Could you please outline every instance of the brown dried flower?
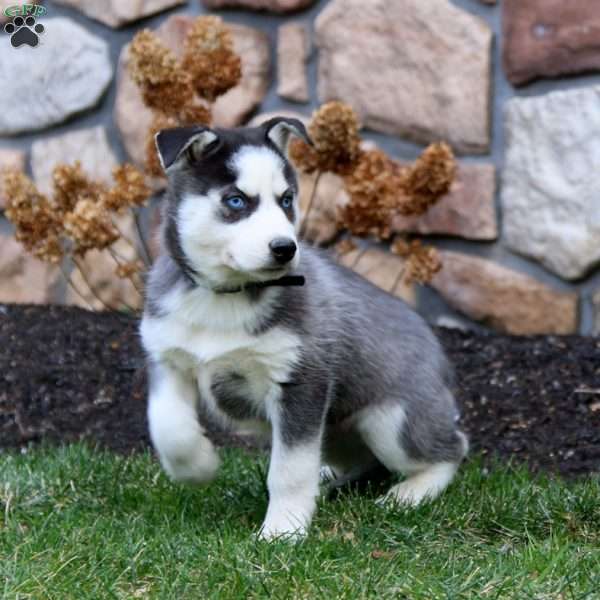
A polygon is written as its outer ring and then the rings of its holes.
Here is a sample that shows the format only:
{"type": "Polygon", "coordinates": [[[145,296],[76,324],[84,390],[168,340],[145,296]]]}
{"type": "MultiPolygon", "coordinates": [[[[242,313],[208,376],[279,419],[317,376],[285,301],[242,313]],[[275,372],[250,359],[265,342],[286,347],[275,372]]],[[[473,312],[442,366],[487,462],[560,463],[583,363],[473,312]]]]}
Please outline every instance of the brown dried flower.
{"type": "Polygon", "coordinates": [[[101,203],[91,198],[83,198],[77,202],[73,211],[65,215],[64,222],[65,233],[74,243],[73,252],[77,255],[82,255],[91,249],[101,250],[113,244],[119,237],[119,233],[112,221],[109,213],[101,203]]]}
{"type": "Polygon", "coordinates": [[[102,196],[102,200],[105,207],[111,211],[121,212],[128,207],[141,206],[146,202],[151,193],[150,189],[147,185],[145,179],[144,174],[131,164],[126,163],[117,167],[113,171],[113,178],[116,184],[102,196]]]}
{"type": "Polygon", "coordinates": [[[391,217],[402,195],[399,185],[399,166],[390,159],[385,152],[378,149],[362,152],[354,170],[344,178],[345,188],[351,200],[341,210],[338,216],[339,224],[354,234],[359,236],[372,235],[385,240],[390,236],[391,217]]]}
{"type": "Polygon", "coordinates": [[[30,252],[39,259],[52,263],[56,263],[60,261],[64,253],[60,238],[61,230],[61,223],[47,197],[39,192],[33,182],[22,172],[8,169],[3,175],[3,188],[7,199],[5,214],[15,227],[15,238],[30,252]]]}
{"type": "Polygon", "coordinates": [[[61,214],[65,214],[71,212],[79,200],[83,198],[96,198],[105,191],[106,187],[101,184],[90,180],[83,170],[79,161],[75,161],[73,165],[60,164],[56,166],[53,172],[53,177],[54,193],[52,204],[56,211],[61,214]]]}
{"type": "Polygon", "coordinates": [[[431,246],[422,245],[421,240],[413,240],[409,242],[401,238],[393,242],[391,248],[392,252],[401,256],[406,259],[404,270],[404,280],[408,285],[416,282],[422,284],[430,282],[434,275],[441,270],[442,266],[441,258],[437,249],[431,246]]]}
{"type": "Polygon", "coordinates": [[[407,201],[399,205],[399,212],[404,215],[419,215],[423,214],[444,195],[449,191],[456,174],[456,163],[452,151],[446,143],[436,143],[429,145],[414,164],[403,171],[402,187],[407,201]]]}
{"type": "Polygon", "coordinates": [[[185,40],[183,60],[183,67],[191,76],[196,93],[211,102],[239,83],[241,76],[241,60],[234,50],[231,34],[219,16],[204,16],[196,19],[185,40]]]}
{"type": "Polygon", "coordinates": [[[131,43],[129,51],[131,77],[140,87],[145,103],[151,108],[169,115],[177,113],[193,100],[194,93],[190,74],[183,70],[174,54],[162,44],[156,34],[146,29],[136,34],[131,43]]]}
{"type": "Polygon", "coordinates": [[[335,245],[335,249],[338,256],[342,256],[351,252],[357,248],[357,245],[351,237],[348,237],[341,240],[335,245]]]}
{"type": "Polygon", "coordinates": [[[178,121],[181,126],[196,125],[209,125],[212,120],[212,114],[209,107],[199,104],[188,104],[178,113],[178,121]]]}
{"type": "Polygon", "coordinates": [[[140,273],[144,270],[144,266],[142,262],[138,260],[133,260],[125,263],[121,263],[116,267],[115,272],[119,278],[124,279],[130,279],[134,276],[140,273]]]}
{"type": "Polygon", "coordinates": [[[339,101],[335,101],[324,104],[314,112],[308,130],[314,145],[313,149],[301,140],[294,140],[290,146],[290,156],[297,166],[308,173],[317,170],[334,172],[340,174],[347,174],[354,166],[360,155],[359,121],[356,115],[351,107],[339,101]]]}

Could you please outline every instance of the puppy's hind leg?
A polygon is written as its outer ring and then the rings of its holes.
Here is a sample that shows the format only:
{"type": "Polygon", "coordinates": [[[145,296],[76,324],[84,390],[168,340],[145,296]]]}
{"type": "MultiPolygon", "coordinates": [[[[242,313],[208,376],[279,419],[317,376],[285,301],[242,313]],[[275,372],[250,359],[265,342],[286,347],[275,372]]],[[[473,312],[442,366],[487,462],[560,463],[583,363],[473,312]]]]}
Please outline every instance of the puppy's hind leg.
{"type": "Polygon", "coordinates": [[[390,501],[415,506],[424,501],[434,499],[450,484],[468,447],[466,437],[457,428],[451,415],[438,415],[434,421],[426,419],[416,425],[411,421],[411,414],[399,403],[394,402],[377,407],[366,409],[359,421],[358,427],[366,443],[377,457],[389,470],[407,476],[405,480],[395,485],[381,498],[380,502],[390,501]]]}
{"type": "Polygon", "coordinates": [[[148,416],[151,439],[164,469],[171,479],[179,482],[195,484],[204,483],[213,479],[219,465],[219,458],[212,444],[198,421],[196,406],[198,393],[195,380],[184,372],[164,363],[149,366],[149,395],[148,416]]]}

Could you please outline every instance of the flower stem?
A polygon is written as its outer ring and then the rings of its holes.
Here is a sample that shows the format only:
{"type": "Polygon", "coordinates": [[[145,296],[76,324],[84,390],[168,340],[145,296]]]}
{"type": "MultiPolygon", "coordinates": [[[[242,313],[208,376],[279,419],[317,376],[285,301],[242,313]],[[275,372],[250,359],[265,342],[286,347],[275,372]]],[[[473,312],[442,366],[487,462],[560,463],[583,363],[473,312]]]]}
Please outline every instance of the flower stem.
{"type": "Polygon", "coordinates": [[[131,206],[130,210],[134,220],[135,225],[138,238],[143,251],[143,261],[146,267],[150,267],[151,263],[152,263],[150,250],[142,230],[141,224],[139,218],[139,212],[132,207],[131,206]]]}
{"type": "Polygon", "coordinates": [[[94,310],[93,305],[86,299],[84,295],[74,283],[71,279],[70,275],[65,272],[64,266],[60,263],[59,267],[62,274],[65,280],[68,285],[87,305],[90,309],[94,310]]]}
{"type": "Polygon", "coordinates": [[[82,267],[80,263],[75,257],[76,256],[71,256],[72,260],[79,272],[83,280],[89,289],[92,294],[103,306],[107,310],[111,311],[115,310],[112,306],[105,302],[96,291],[95,289],[87,277],[85,271],[82,267]]]}
{"type": "Polygon", "coordinates": [[[299,235],[301,239],[304,236],[308,222],[309,215],[313,207],[314,201],[315,200],[318,186],[321,176],[323,173],[322,171],[318,171],[314,182],[313,187],[307,208],[304,215],[300,228],[299,235]]]}

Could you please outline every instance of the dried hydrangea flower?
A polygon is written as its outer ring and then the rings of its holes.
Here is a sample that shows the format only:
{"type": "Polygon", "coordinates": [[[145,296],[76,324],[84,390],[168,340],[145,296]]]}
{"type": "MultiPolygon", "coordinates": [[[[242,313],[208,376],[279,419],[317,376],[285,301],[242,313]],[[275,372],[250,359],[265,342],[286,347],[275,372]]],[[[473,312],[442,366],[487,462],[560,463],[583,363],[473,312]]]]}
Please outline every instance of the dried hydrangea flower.
{"type": "Polygon", "coordinates": [[[422,244],[420,240],[413,240],[409,242],[401,238],[393,242],[391,248],[392,252],[406,259],[404,270],[404,281],[409,285],[416,282],[422,284],[430,282],[434,275],[441,270],[442,266],[441,258],[437,249],[432,246],[426,246],[422,244]]]}
{"type": "Polygon", "coordinates": [[[335,249],[338,256],[342,256],[351,252],[357,248],[357,245],[351,237],[348,237],[341,240],[335,245],[335,249]]]}
{"type": "Polygon", "coordinates": [[[117,212],[123,212],[126,208],[143,205],[147,200],[151,194],[151,190],[146,183],[144,174],[133,165],[126,163],[115,168],[112,173],[115,185],[102,196],[102,201],[105,207],[109,210],[117,212]]]}
{"type": "Polygon", "coordinates": [[[134,260],[123,263],[121,263],[116,267],[115,272],[119,278],[124,279],[130,279],[134,276],[140,273],[144,270],[144,265],[138,260],[134,260]]]}
{"type": "Polygon", "coordinates": [[[177,115],[178,119],[179,125],[183,126],[194,125],[209,125],[212,120],[212,114],[209,107],[199,104],[192,103],[185,106],[177,115]]]}
{"type": "Polygon", "coordinates": [[[77,203],[73,211],[65,215],[64,222],[65,233],[69,236],[74,243],[73,252],[77,255],[82,255],[91,249],[102,250],[113,244],[119,237],[119,233],[112,221],[108,212],[100,202],[91,198],[82,198],[77,203]]]}
{"type": "Polygon", "coordinates": [[[373,235],[381,239],[388,239],[391,234],[391,218],[402,196],[399,185],[399,178],[400,168],[386,153],[378,149],[362,152],[354,170],[344,178],[345,189],[349,196],[349,202],[339,211],[338,220],[340,226],[359,236],[373,235]]]}
{"type": "Polygon", "coordinates": [[[161,43],[156,34],[147,29],[136,34],[131,43],[129,50],[129,68],[132,78],[140,87],[145,103],[149,107],[166,114],[174,114],[181,110],[193,100],[193,90],[191,74],[182,69],[175,55],[161,43]]]}
{"type": "Polygon", "coordinates": [[[7,199],[5,211],[5,215],[13,224],[15,228],[15,237],[28,251],[38,258],[47,262],[56,263],[62,259],[64,252],[61,241],[61,223],[46,196],[40,193],[33,182],[22,172],[8,169],[3,175],[3,188],[7,199]]]}
{"type": "Polygon", "coordinates": [[[58,213],[64,214],[72,211],[80,198],[90,197],[95,198],[105,191],[105,186],[97,182],[92,181],[85,173],[79,161],[75,161],[73,165],[60,164],[55,167],[53,171],[53,178],[54,192],[52,204],[58,213]]]}
{"type": "Polygon", "coordinates": [[[359,121],[355,113],[350,106],[338,101],[333,101],[323,105],[314,112],[308,130],[314,145],[313,149],[301,140],[294,140],[290,146],[290,156],[297,166],[308,173],[315,170],[328,171],[340,174],[347,174],[354,166],[360,155],[359,121]]]}
{"type": "Polygon", "coordinates": [[[239,83],[241,79],[241,60],[234,50],[231,34],[219,16],[204,16],[196,19],[186,37],[184,44],[184,53],[182,63],[184,70],[191,75],[196,93],[201,97],[212,102],[218,97],[239,83]]]}
{"type": "Polygon", "coordinates": [[[456,163],[452,151],[446,143],[436,143],[428,146],[415,163],[403,171],[402,185],[407,201],[399,205],[399,213],[405,215],[422,215],[445,194],[449,191],[456,174],[456,163]]]}

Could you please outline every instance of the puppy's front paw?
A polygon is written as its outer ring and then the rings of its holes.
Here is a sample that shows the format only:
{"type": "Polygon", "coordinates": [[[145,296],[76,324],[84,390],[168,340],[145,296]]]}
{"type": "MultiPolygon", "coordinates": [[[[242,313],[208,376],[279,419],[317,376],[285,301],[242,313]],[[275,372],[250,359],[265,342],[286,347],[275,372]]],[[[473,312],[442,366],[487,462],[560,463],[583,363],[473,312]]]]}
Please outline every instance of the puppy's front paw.
{"type": "Polygon", "coordinates": [[[286,541],[297,542],[306,536],[310,519],[306,511],[299,510],[299,507],[277,508],[270,506],[267,515],[258,535],[259,539],[267,541],[284,540],[286,541]]]}
{"type": "Polygon", "coordinates": [[[165,471],[172,480],[177,482],[194,485],[198,485],[207,483],[213,480],[220,465],[220,459],[211,442],[205,438],[199,437],[193,448],[188,448],[186,452],[174,453],[170,455],[160,455],[161,462],[165,471]]]}
{"type": "Polygon", "coordinates": [[[270,542],[279,540],[289,542],[296,543],[302,540],[307,534],[307,529],[303,526],[294,528],[292,524],[285,525],[281,524],[268,523],[265,521],[258,534],[258,539],[264,541],[270,542]]]}

